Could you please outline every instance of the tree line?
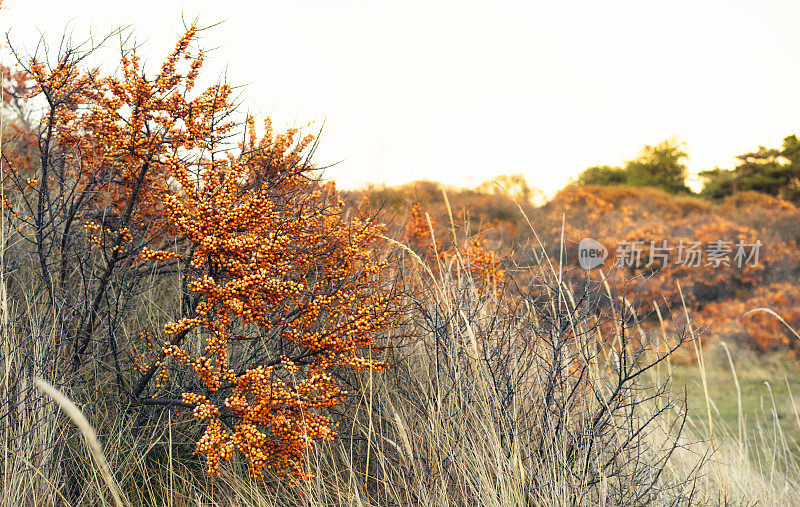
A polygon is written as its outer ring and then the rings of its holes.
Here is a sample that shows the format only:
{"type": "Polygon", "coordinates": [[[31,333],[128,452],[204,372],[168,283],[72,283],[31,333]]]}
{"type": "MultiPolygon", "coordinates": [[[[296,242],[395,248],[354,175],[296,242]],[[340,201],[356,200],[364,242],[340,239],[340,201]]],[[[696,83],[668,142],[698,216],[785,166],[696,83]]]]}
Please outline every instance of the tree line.
{"type": "MultiPolygon", "coordinates": [[[[796,135],[785,136],[781,148],[768,148],[762,145],[754,151],[738,155],[736,166],[732,169],[716,168],[699,172],[703,185],[698,195],[715,200],[744,191],[755,191],[800,204],[800,141],[796,135]]],[[[600,165],[587,168],[576,179],[577,185],[617,185],[659,188],[668,192],[689,194],[693,192],[686,184],[688,169],[685,162],[688,157],[684,144],[674,139],[669,139],[655,145],[646,145],[636,157],[621,166],[600,165]]]]}

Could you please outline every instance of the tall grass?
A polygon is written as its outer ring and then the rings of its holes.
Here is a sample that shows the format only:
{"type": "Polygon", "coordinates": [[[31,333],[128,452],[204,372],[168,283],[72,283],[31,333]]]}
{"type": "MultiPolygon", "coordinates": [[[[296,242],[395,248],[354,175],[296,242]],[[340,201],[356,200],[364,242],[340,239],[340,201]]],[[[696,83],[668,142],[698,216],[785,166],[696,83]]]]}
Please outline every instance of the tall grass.
{"type": "MultiPolygon", "coordinates": [[[[170,411],[154,412],[144,420],[118,400],[104,395],[115,381],[113,374],[99,370],[86,382],[61,385],[65,395],[73,398],[94,430],[75,428],[76,412],[69,417],[32,383],[37,375],[57,383],[58,361],[52,361],[54,335],[36,325],[43,321],[34,302],[12,301],[3,317],[22,325],[4,326],[2,344],[2,505],[9,505],[353,505],[617,505],[697,503],[800,504],[800,455],[783,431],[785,423],[768,407],[732,429],[708,410],[687,413],[678,387],[669,383],[670,364],[664,359],[635,379],[602,433],[585,431],[614,388],[622,364],[649,364],[659,360],[658,347],[677,343],[674,336],[647,347],[632,339],[623,345],[620,336],[599,344],[591,313],[577,311],[584,293],[563,283],[557,263],[544,259],[510,303],[469,276],[469,258],[455,257],[450,266],[427,266],[416,261],[406,271],[406,279],[426,288],[407,299],[408,319],[391,354],[392,368],[386,372],[366,372],[348,377],[352,396],[338,414],[340,439],[315,444],[307,463],[315,478],[294,490],[269,476],[265,481],[251,481],[244,463],[234,460],[224,466],[221,478],[208,478],[199,459],[191,455],[196,432],[192,419],[176,419],[170,411]],[[571,361],[585,360],[585,376],[569,374],[571,361]],[[569,328],[570,341],[559,345],[557,331],[569,328]],[[96,442],[87,445],[80,434],[96,434],[96,442]],[[553,352],[563,345],[561,356],[553,352]]],[[[705,361],[698,361],[698,374],[704,374],[705,361]]],[[[735,362],[730,358],[732,379],[736,379],[735,362]]]]}

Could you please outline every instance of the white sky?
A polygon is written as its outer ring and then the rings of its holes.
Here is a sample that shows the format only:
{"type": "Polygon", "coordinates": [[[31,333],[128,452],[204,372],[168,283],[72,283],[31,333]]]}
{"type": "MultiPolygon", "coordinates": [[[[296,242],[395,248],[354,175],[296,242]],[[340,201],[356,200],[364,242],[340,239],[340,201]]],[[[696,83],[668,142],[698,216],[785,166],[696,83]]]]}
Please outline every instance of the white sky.
{"type": "Polygon", "coordinates": [[[423,178],[459,185],[476,184],[499,173],[524,173],[530,184],[551,193],[589,165],[620,163],[635,156],[641,147],[676,135],[688,144],[690,170],[732,166],[734,156],[762,145],[778,146],[784,136],[800,131],[800,2],[771,0],[673,1],[470,2],[282,1],[195,1],[5,0],[0,16],[0,31],[10,30],[14,46],[32,48],[42,30],[51,41],[59,37],[68,23],[76,39],[131,23],[145,48],[140,52],[155,68],[183,30],[181,17],[202,24],[225,23],[205,33],[205,46],[218,48],[207,58],[206,74],[215,77],[225,69],[232,84],[247,84],[245,105],[260,116],[271,115],[279,126],[326,123],[317,163],[343,162],[326,173],[344,188],[370,182],[394,184],[423,178]]]}

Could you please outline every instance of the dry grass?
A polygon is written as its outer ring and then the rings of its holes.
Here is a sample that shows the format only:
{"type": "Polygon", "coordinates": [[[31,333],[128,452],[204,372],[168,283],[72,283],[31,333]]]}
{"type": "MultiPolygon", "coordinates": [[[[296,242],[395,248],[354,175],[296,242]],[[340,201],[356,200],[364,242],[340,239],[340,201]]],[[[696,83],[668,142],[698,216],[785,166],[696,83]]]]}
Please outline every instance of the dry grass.
{"type": "MultiPolygon", "coordinates": [[[[411,275],[427,286],[426,297],[416,300],[418,315],[454,316],[447,334],[434,327],[412,323],[415,339],[396,349],[397,361],[389,372],[367,372],[347,379],[355,389],[345,413],[339,414],[341,439],[314,445],[307,464],[315,479],[294,490],[273,479],[251,481],[245,464],[235,460],[223,468],[222,478],[206,477],[201,461],[190,455],[196,430],[191,420],[174,422],[170,412],[155,413],[144,424],[116,400],[103,394],[112,391],[113,376],[98,369],[88,382],[63,386],[64,395],[47,390],[59,403],[38,393],[32,381],[37,376],[53,379],[55,372],[36,369],[54,349],[53,334],[35,327],[42,320],[33,301],[11,301],[2,318],[28,324],[3,326],[0,399],[8,400],[3,418],[2,505],[218,505],[222,506],[379,505],[605,505],[651,503],[733,503],[777,505],[800,504],[800,455],[783,430],[786,423],[769,407],[733,428],[704,406],[688,415],[685,433],[676,439],[668,417],[660,418],[643,439],[639,466],[673,446],[649,496],[640,497],[642,484],[625,475],[598,475],[596,484],[565,471],[569,442],[564,433],[535,416],[543,398],[543,386],[537,370],[521,374],[509,399],[497,385],[497,362],[486,355],[487,343],[513,337],[506,345],[531,338],[530,329],[508,320],[503,327],[489,328],[485,323],[497,315],[500,302],[479,290],[463,270],[442,271],[419,266],[411,275]],[[534,442],[548,442],[532,453],[534,442]],[[89,445],[84,444],[74,425],[78,426],[89,445]],[[34,330],[35,334],[22,335],[21,328],[34,330]]],[[[595,358],[590,373],[599,386],[607,380],[609,356],[595,358]]],[[[658,412],[658,397],[637,405],[636,422],[658,412]]],[[[665,363],[646,372],[654,387],[671,372],[665,363]]],[[[576,298],[569,287],[556,285],[554,304],[576,298]]],[[[602,462],[609,450],[597,447],[583,456],[587,461],[602,462]]],[[[511,373],[536,356],[512,355],[511,373]]],[[[680,419],[683,408],[677,403],[665,414],[680,419]]],[[[579,424],[582,416],[579,412],[563,424],[579,424]]],[[[558,280],[558,266],[547,275],[558,280]]],[[[739,403],[741,413],[754,410],[739,403]]]]}
{"type": "MultiPolygon", "coordinates": [[[[351,439],[316,445],[308,465],[317,478],[298,490],[288,490],[276,483],[274,492],[248,478],[243,464],[233,463],[219,479],[209,479],[189,463],[182,463],[173,453],[179,431],[167,425],[167,432],[154,429],[137,444],[126,441],[132,436],[132,421],[117,416],[112,407],[93,407],[86,412],[97,430],[114,478],[108,479],[101,461],[85,450],[61,446],[71,435],[71,426],[52,404],[40,399],[36,407],[23,411],[27,418],[18,422],[26,436],[25,440],[4,439],[2,505],[33,505],[108,504],[117,484],[126,505],[373,505],[376,486],[384,504],[462,505],[479,503],[485,505],[564,505],[581,496],[572,482],[555,467],[532,464],[517,447],[508,452],[502,439],[509,429],[491,415],[495,402],[481,375],[463,375],[459,388],[476,395],[455,422],[435,415],[452,411],[426,363],[429,358],[419,345],[410,351],[404,371],[404,392],[399,392],[394,372],[366,375],[364,392],[359,395],[349,434],[351,439]],[[64,453],[73,453],[80,470],[66,470],[56,464],[64,453]],[[80,495],[67,491],[67,478],[85,476],[80,495]],[[144,453],[130,454],[146,442],[144,453]],[[421,411],[415,404],[425,403],[421,411]]],[[[752,427],[743,427],[743,435],[717,420],[713,441],[709,441],[704,411],[694,420],[692,432],[700,441],[671,457],[668,473],[679,478],[691,474],[704,454],[711,453],[694,488],[694,500],[708,502],[726,501],[770,505],[800,504],[800,491],[797,449],[784,438],[782,422],[768,414],[752,427]]],[[[12,355],[5,355],[4,378],[9,379],[16,366],[12,355]]],[[[7,335],[3,346],[10,347],[7,335]]]]}

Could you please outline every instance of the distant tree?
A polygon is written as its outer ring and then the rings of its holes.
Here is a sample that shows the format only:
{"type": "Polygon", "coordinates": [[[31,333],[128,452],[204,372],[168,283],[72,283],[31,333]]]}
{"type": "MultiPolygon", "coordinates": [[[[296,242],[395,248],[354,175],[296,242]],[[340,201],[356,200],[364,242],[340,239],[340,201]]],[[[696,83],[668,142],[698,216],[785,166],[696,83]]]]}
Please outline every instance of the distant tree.
{"type": "Polygon", "coordinates": [[[688,157],[682,144],[673,140],[666,140],[654,146],[646,145],[637,158],[626,163],[625,170],[629,179],[629,184],[636,186],[647,186],[659,188],[672,193],[689,193],[690,189],[686,186],[687,168],[683,160],[688,157]]]}
{"type": "Polygon", "coordinates": [[[578,185],[625,185],[629,184],[629,176],[626,170],[621,167],[614,167],[606,165],[594,166],[587,169],[580,174],[577,181],[578,185]]]}
{"type": "Polygon", "coordinates": [[[735,174],[733,170],[716,167],[711,170],[702,171],[698,174],[703,182],[703,187],[700,193],[702,196],[714,199],[720,199],[735,192],[736,183],[735,180],[735,174]]]}
{"type": "Polygon", "coordinates": [[[654,146],[646,145],[635,159],[627,162],[624,167],[615,167],[606,165],[590,167],[580,174],[577,181],[578,185],[623,185],[656,187],[671,193],[689,193],[690,189],[686,185],[687,168],[683,160],[688,156],[682,144],[674,140],[666,140],[654,146]]]}
{"type": "Polygon", "coordinates": [[[781,149],[759,146],[759,150],[736,156],[740,163],[732,170],[716,169],[701,172],[700,176],[704,179],[703,195],[713,198],[721,198],[740,191],[757,191],[795,202],[800,202],[800,140],[794,135],[785,137],[781,149]]]}
{"type": "Polygon", "coordinates": [[[531,188],[522,174],[503,174],[482,183],[475,190],[482,193],[493,195],[499,192],[506,193],[511,196],[527,202],[541,191],[531,188]]]}

